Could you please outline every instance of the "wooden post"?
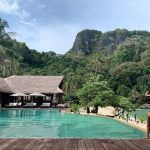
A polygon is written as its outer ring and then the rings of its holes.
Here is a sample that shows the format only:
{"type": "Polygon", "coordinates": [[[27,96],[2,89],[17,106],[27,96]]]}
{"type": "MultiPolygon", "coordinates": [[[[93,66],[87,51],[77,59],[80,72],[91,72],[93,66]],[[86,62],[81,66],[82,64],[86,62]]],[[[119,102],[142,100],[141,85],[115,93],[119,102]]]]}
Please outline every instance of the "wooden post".
{"type": "Polygon", "coordinates": [[[147,123],[147,138],[149,138],[150,136],[150,112],[148,112],[147,123]]]}

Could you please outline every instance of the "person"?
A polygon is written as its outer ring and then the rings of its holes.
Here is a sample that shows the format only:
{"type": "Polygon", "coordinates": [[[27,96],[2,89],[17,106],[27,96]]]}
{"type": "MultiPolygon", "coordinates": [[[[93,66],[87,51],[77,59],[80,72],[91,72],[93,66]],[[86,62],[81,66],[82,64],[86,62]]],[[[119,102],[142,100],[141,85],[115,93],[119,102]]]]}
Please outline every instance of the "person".
{"type": "Polygon", "coordinates": [[[126,114],[127,122],[128,122],[129,117],[129,113],[126,114]]]}
{"type": "Polygon", "coordinates": [[[136,123],[136,113],[134,116],[135,121],[136,123]]]}
{"type": "Polygon", "coordinates": [[[87,108],[87,112],[89,115],[90,111],[89,107],[87,107],[87,108]]]}

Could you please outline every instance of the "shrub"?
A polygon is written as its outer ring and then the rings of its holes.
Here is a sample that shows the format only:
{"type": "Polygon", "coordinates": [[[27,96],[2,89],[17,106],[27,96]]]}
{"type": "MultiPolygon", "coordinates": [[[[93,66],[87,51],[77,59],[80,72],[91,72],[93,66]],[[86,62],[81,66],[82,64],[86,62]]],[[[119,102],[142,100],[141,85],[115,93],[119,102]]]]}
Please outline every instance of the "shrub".
{"type": "Polygon", "coordinates": [[[75,113],[79,112],[79,105],[75,104],[72,104],[71,106],[71,110],[75,113]]]}
{"type": "Polygon", "coordinates": [[[141,123],[143,123],[145,119],[144,118],[143,116],[139,116],[139,119],[141,123]]]}

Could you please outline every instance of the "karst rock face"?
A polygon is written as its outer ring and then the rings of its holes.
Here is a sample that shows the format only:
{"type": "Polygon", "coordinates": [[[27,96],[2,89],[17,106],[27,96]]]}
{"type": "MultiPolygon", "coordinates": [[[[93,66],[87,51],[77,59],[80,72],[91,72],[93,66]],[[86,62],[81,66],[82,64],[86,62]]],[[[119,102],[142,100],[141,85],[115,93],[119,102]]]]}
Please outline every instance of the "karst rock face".
{"type": "Polygon", "coordinates": [[[96,46],[96,42],[99,37],[99,35],[100,37],[102,33],[99,31],[94,30],[90,30],[86,29],[88,30],[84,30],[78,33],[76,37],[75,41],[71,50],[73,52],[74,52],[79,55],[82,54],[87,55],[92,53],[93,52],[93,48],[96,46]]]}
{"type": "Polygon", "coordinates": [[[120,43],[121,44],[129,38],[130,38],[133,36],[135,36],[141,34],[140,32],[136,31],[129,31],[125,29],[115,29],[117,30],[102,33],[101,31],[93,30],[86,29],[78,33],[75,39],[75,41],[71,50],[69,51],[77,55],[87,55],[93,53],[93,52],[102,51],[106,54],[111,54],[117,49],[117,45],[118,47],[120,43]]]}

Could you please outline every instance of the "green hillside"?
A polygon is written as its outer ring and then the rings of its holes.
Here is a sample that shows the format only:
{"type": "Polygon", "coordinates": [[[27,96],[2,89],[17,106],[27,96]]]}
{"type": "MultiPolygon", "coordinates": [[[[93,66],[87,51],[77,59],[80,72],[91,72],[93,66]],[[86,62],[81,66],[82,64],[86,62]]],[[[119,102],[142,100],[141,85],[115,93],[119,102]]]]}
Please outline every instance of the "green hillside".
{"type": "Polygon", "coordinates": [[[146,31],[129,31],[125,29],[116,29],[116,30],[103,33],[101,31],[91,30],[85,30],[78,33],[72,48],[64,55],[60,55],[53,52],[38,52],[27,47],[25,43],[21,43],[12,39],[10,34],[6,32],[5,28],[8,27],[7,22],[0,18],[0,77],[6,77],[15,74],[49,75],[65,75],[64,88],[66,95],[65,99],[75,101],[80,98],[81,103],[85,105],[103,106],[108,105],[127,107],[133,104],[140,104],[144,103],[144,93],[148,90],[150,90],[150,32],[146,31]]]}

